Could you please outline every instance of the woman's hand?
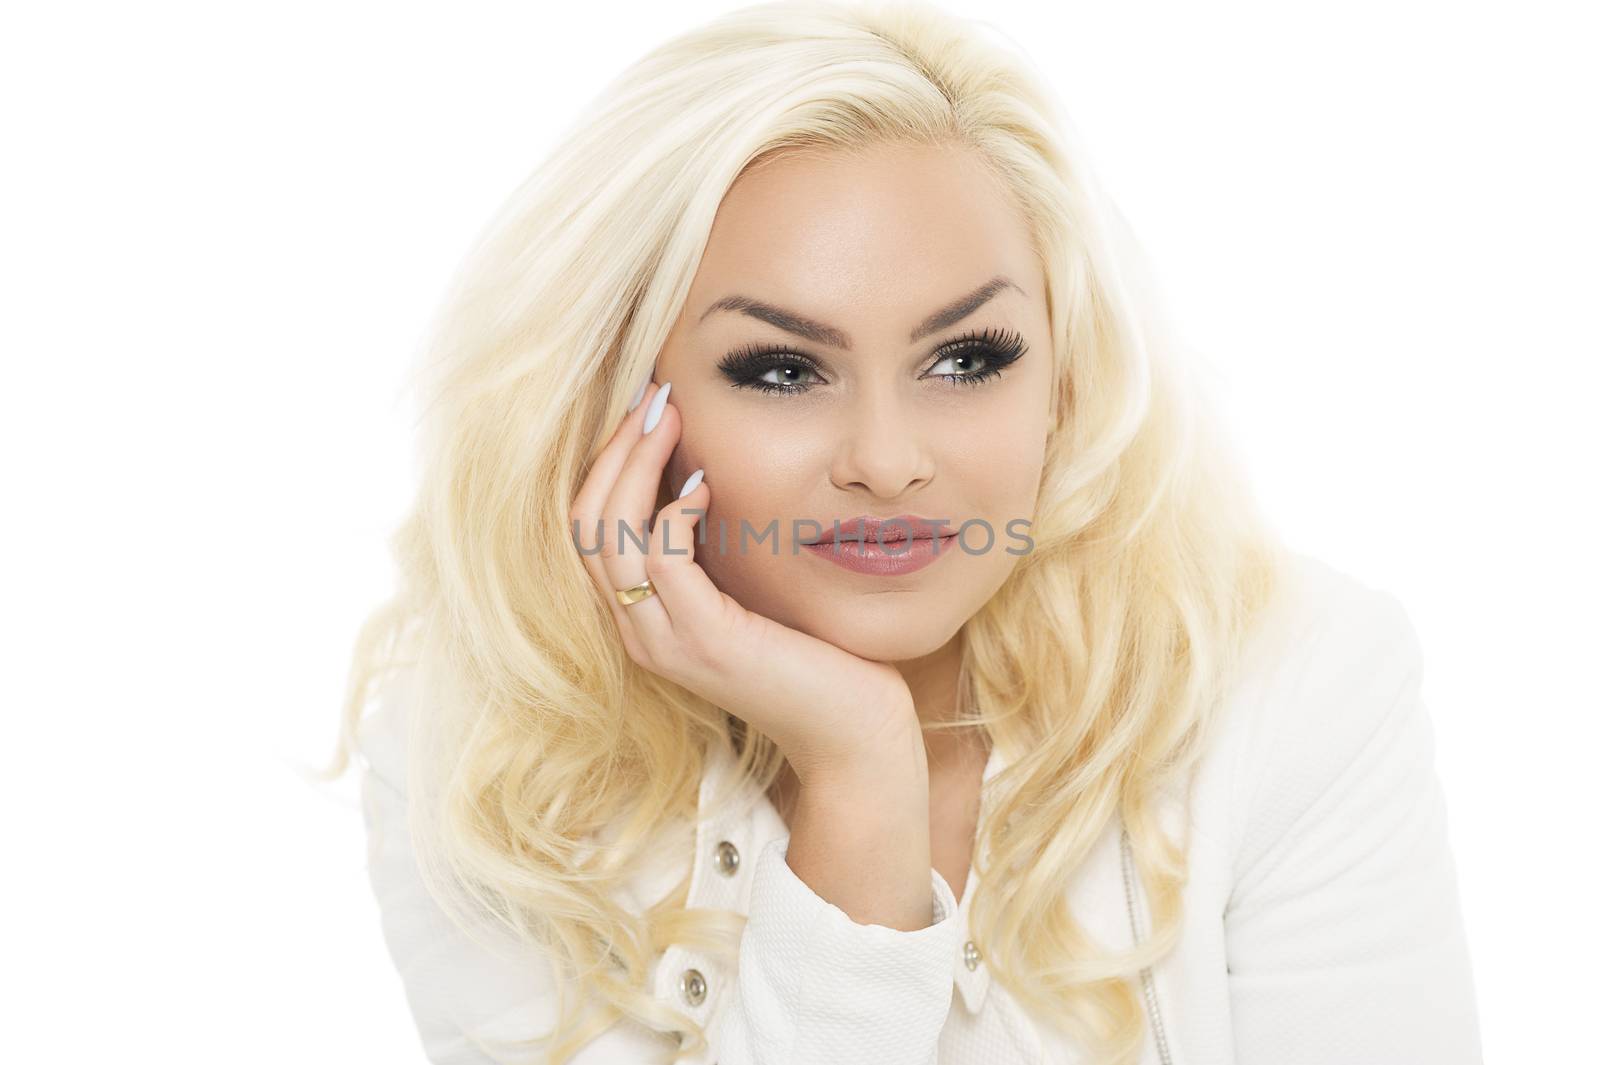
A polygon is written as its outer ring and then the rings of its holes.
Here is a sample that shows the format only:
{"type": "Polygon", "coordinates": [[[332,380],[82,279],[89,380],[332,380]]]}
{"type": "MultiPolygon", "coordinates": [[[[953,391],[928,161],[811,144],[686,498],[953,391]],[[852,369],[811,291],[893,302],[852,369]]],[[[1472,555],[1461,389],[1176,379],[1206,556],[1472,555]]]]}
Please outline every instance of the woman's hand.
{"type": "MultiPolygon", "coordinates": [[[[638,406],[625,418],[594,463],[570,510],[584,563],[612,611],[628,654],[636,663],[704,697],[769,736],[783,752],[803,786],[863,783],[895,767],[884,759],[925,759],[911,695],[899,672],[890,665],[867,660],[750,611],[716,587],[694,558],[696,514],[684,514],[685,509],[707,510],[712,488],[704,481],[662,509],[649,525],[665,466],[680,437],[681,419],[675,407],[665,402],[671,386],[651,384],[638,406]],[[630,605],[619,603],[614,591],[641,584],[648,577],[657,593],[630,605]],[[601,525],[605,540],[599,553],[592,551],[601,525]],[[649,432],[643,427],[650,413],[658,418],[649,432]],[[622,537],[625,522],[633,538],[622,537]]],[[[908,772],[926,774],[926,761],[907,765],[908,772]]]]}

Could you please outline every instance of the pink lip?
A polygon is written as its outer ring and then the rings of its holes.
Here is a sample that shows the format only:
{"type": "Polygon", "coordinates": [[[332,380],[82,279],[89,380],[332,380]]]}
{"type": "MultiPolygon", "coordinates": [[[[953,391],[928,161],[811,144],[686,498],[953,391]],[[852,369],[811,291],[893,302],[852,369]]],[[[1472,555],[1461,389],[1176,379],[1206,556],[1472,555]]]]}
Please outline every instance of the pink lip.
{"type": "Polygon", "coordinates": [[[886,548],[869,539],[864,545],[849,540],[836,542],[832,540],[802,545],[806,551],[851,571],[871,575],[895,575],[916,571],[954,551],[955,533],[945,537],[890,541],[886,548]]]}
{"type": "MultiPolygon", "coordinates": [[[[872,545],[890,543],[907,538],[926,539],[953,535],[952,522],[948,519],[938,522],[919,515],[903,514],[889,518],[881,518],[865,515],[837,521],[837,540],[842,541],[864,541],[872,545]]],[[[830,522],[817,539],[806,543],[827,543],[836,540],[835,530],[830,522]]]]}

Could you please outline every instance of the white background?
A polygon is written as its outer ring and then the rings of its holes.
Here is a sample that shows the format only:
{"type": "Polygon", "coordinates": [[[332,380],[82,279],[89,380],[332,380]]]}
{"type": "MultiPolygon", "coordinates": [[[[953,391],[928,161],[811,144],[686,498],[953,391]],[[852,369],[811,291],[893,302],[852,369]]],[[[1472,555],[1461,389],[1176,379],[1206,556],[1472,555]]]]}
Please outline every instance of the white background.
{"type": "MultiPolygon", "coordinates": [[[[121,1052],[170,1062],[397,1062],[422,1060],[369,890],[354,776],[320,789],[297,774],[330,755],[353,631],[393,580],[385,539],[405,506],[414,462],[403,375],[442,285],[484,220],[543,154],[576,107],[641,52],[725,4],[349,4],[18,5],[0,33],[5,145],[0,214],[4,524],[4,973],[9,1061],[85,1061],[121,1052]]],[[[1026,43],[1054,81],[1098,169],[1152,255],[1190,337],[1228,379],[1229,422],[1271,514],[1296,546],[1401,597],[1420,631],[1489,1061],[1541,1061],[1590,1044],[1594,817],[1597,380],[1596,35],[1582,3],[1089,4],[950,2],[1026,43]]]]}

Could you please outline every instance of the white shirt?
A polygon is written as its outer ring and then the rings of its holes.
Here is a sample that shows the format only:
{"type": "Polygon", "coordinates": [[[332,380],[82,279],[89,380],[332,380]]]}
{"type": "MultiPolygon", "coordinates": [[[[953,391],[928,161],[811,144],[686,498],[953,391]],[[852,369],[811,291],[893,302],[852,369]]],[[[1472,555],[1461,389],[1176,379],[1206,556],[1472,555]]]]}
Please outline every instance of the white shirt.
{"type": "MultiPolygon", "coordinates": [[[[1421,651],[1415,631],[1399,601],[1307,556],[1295,555],[1288,585],[1267,619],[1195,774],[1182,939],[1137,985],[1147,1024],[1141,1065],[1414,1065],[1482,1062],[1472,977],[1428,713],[1420,699],[1421,651]]],[[[658,867],[629,888],[627,902],[636,912],[665,893],[693,863],[688,906],[733,909],[748,917],[734,967],[675,943],[655,958],[649,985],[658,999],[707,1023],[711,1045],[686,1065],[985,1065],[1090,1063],[1084,1049],[1030,1014],[996,981],[967,938],[967,907],[978,881],[973,866],[958,905],[947,881],[930,867],[936,921],[913,932],[857,923],[798,879],[786,863],[787,827],[765,794],[749,785],[732,800],[712,801],[732,762],[719,750],[702,777],[697,823],[660,842],[658,867]]],[[[556,1017],[551,965],[527,946],[469,938],[450,923],[422,885],[411,847],[405,801],[407,691],[391,688],[361,730],[371,879],[387,940],[429,1060],[439,1065],[494,1063],[491,1041],[546,1033],[556,1017]]],[[[1076,919],[1108,948],[1129,946],[1149,928],[1144,893],[1115,820],[1066,887],[1076,919]]],[[[670,1060],[677,1038],[624,1019],[584,1046],[574,1065],[642,1065],[670,1060]]],[[[997,744],[984,771],[986,781],[1007,763],[997,744]]],[[[1182,806],[1168,795],[1167,825],[1181,827],[1182,806]]]]}

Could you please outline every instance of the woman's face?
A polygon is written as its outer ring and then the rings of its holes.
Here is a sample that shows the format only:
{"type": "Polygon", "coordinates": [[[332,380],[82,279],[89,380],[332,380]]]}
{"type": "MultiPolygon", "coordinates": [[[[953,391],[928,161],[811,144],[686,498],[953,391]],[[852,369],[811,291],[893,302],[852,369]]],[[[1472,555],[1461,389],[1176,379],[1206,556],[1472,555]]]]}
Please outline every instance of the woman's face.
{"type": "MultiPolygon", "coordinates": [[[[722,201],[687,301],[659,357],[654,380],[670,383],[684,429],[666,472],[671,495],[701,466],[712,501],[698,528],[694,556],[715,583],[744,607],[870,659],[888,662],[919,658],[943,647],[1002,584],[1028,545],[1048,432],[1052,350],[1043,278],[1023,220],[994,178],[963,149],[892,145],[853,155],[776,157],[740,176],[722,201]],[[869,573],[847,568],[801,542],[832,534],[835,521],[904,515],[944,521],[945,534],[967,525],[964,540],[940,539],[934,561],[910,572],[869,573]]],[[[856,543],[843,539],[839,554],[856,553],[856,543]]]]}

